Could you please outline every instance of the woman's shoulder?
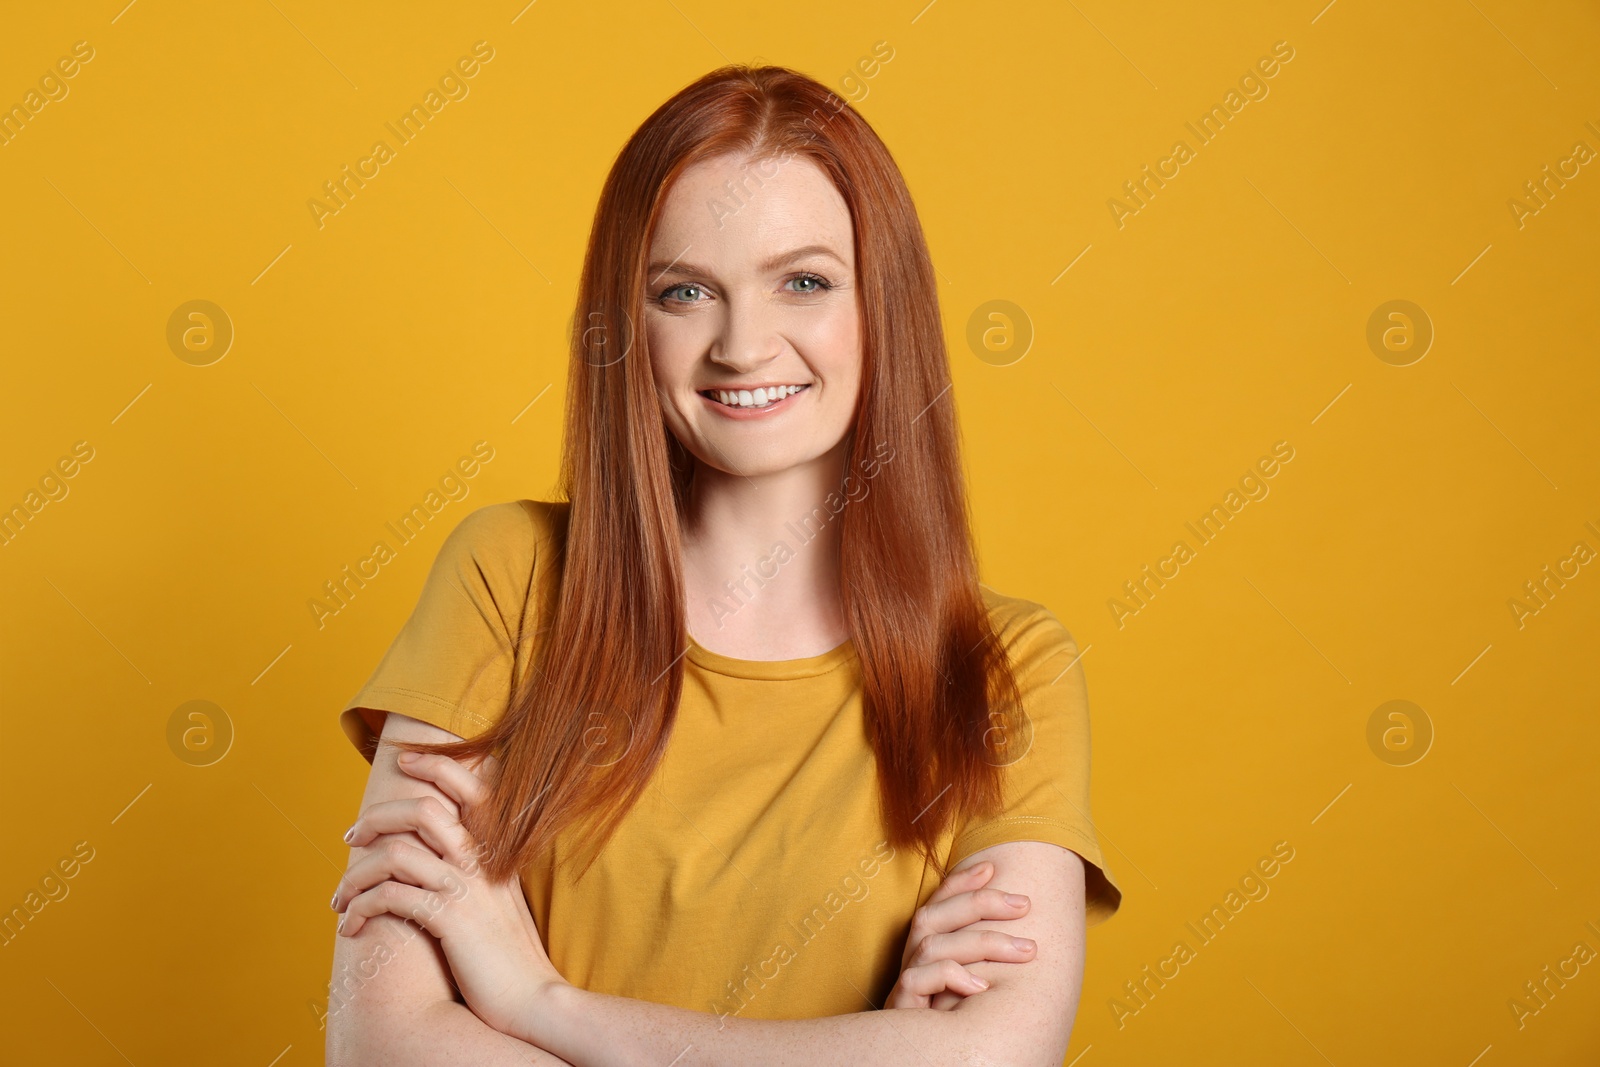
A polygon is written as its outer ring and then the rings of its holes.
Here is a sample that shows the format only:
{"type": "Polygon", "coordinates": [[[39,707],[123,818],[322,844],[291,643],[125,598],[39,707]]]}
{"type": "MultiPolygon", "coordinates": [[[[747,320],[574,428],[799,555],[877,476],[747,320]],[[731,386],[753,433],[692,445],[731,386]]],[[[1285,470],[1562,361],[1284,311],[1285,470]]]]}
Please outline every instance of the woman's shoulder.
{"type": "Polygon", "coordinates": [[[480,564],[492,561],[518,568],[518,564],[531,564],[548,553],[558,551],[564,539],[569,505],[564,501],[517,499],[480,505],[463,516],[447,537],[440,551],[459,557],[470,557],[480,564]]]}
{"type": "Polygon", "coordinates": [[[1002,644],[1015,660],[1040,660],[1052,658],[1064,652],[1076,657],[1079,651],[1075,638],[1050,608],[1034,600],[1006,595],[980,583],[980,590],[993,627],[1002,644]]]}
{"type": "Polygon", "coordinates": [[[568,502],[519,499],[483,504],[463,515],[441,544],[434,567],[436,580],[449,581],[460,589],[480,588],[501,612],[534,612],[547,609],[551,590],[559,581],[569,510],[568,502]]]}

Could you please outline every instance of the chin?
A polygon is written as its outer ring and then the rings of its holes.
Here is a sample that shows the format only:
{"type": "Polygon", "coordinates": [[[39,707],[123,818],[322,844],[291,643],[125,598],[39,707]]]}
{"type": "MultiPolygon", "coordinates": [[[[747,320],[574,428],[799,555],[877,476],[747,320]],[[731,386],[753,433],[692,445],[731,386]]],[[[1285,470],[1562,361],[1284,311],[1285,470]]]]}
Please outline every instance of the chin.
{"type": "Polygon", "coordinates": [[[809,464],[819,457],[810,451],[798,452],[783,450],[752,449],[747,442],[736,448],[731,442],[726,445],[718,441],[713,441],[708,455],[695,454],[699,462],[731,475],[741,477],[760,477],[779,473],[809,464]]]}

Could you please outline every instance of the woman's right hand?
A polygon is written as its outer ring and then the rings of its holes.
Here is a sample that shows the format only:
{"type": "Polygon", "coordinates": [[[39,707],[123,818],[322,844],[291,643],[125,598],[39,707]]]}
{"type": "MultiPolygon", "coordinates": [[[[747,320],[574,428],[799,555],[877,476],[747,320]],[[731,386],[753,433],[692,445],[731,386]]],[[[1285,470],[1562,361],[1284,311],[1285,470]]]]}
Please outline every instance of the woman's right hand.
{"type": "Polygon", "coordinates": [[[968,996],[988,988],[988,984],[963,965],[980,961],[1019,963],[1034,960],[1036,945],[1031,939],[1015,938],[995,930],[969,930],[964,927],[984,919],[1016,919],[1028,913],[1029,898],[985,886],[994,873],[994,864],[984,861],[951,873],[923,906],[914,913],[902,961],[902,971],[885,1004],[885,1009],[929,1007],[948,1011],[968,996]]]}

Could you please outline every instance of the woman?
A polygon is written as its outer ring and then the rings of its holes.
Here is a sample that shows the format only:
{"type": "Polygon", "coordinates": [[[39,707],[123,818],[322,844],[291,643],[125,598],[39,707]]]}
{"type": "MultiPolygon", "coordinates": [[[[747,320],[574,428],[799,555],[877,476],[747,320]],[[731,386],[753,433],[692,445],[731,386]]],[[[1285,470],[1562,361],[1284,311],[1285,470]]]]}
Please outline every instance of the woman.
{"type": "Polygon", "coordinates": [[[1081,985],[1084,928],[1119,907],[1088,813],[1088,710],[1075,642],[1048,610],[977,584],[931,260],[907,189],[887,150],[857,113],[823,86],[787,68],[734,66],[710,73],[661,106],[624,146],[601,193],[574,318],[561,497],[481,506],[447,536],[413,614],[368,682],[342,712],[342,726],[373,763],[348,871],[331,903],[343,913],[329,1011],[329,1062],[429,1062],[451,1051],[475,1062],[628,1063],[935,1062],[959,1048],[1005,1063],[1060,1063],[1081,985]]]}

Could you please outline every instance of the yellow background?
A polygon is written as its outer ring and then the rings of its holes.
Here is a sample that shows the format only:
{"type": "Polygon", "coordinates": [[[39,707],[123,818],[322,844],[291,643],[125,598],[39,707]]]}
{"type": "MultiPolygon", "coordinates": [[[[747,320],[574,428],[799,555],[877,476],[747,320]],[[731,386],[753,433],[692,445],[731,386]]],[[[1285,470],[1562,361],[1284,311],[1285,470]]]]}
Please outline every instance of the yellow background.
{"type": "Polygon", "coordinates": [[[916,198],[937,264],[987,584],[1050,605],[1083,645],[1094,721],[1095,815],[1127,900],[1091,937],[1084,994],[1068,1060],[1082,1064],[1581,1064],[1600,1058],[1600,963],[1590,962],[1520,1028],[1507,1003],[1583,943],[1600,952],[1595,644],[1600,616],[1600,566],[1590,563],[1520,628],[1507,602],[1581,540],[1600,551],[1594,258],[1600,167],[1591,162],[1520,228],[1507,203],[1580,140],[1600,151],[1599,14],[1582,3],[1268,4],[578,4],[328,5],[289,0],[231,5],[103,2],[13,10],[0,41],[0,104],[18,101],[80,39],[96,54],[1,154],[5,376],[0,505],[16,504],[81,439],[95,455],[0,555],[4,594],[0,777],[6,829],[0,908],[15,907],[80,840],[95,856],[0,954],[8,1062],[319,1063],[335,916],[327,910],[366,770],[335,721],[410,611],[440,539],[472,506],[549,492],[555,474],[568,316],[599,185],[622,141],[657,104],[716,64],[759,57],[799,68],[853,97],[896,155],[916,198]],[[481,439],[496,450],[469,488],[320,630],[306,605],[481,439]],[[469,86],[320,230],[306,205],[480,39],[496,50],[469,86]],[[1116,624],[1109,602],[1282,439],[1295,458],[1136,615],[1116,624]],[[167,319],[194,298],[219,304],[237,332],[224,359],[193,367],[167,347],[167,319]],[[1437,334],[1421,361],[1393,367],[1367,346],[1368,316],[1396,298],[1421,306],[1437,334]],[[191,699],[220,706],[236,734],[224,759],[191,767],[168,746],[168,720],[191,699]],[[1368,718],[1396,698],[1421,707],[1435,736],[1420,762],[1393,767],[1367,745],[1368,718]],[[964,341],[972,313],[990,299],[1021,307],[1035,336],[1019,362],[982,361],[964,341]],[[1295,54],[1208,146],[1185,130],[1280,40],[1295,54]],[[1186,931],[1280,840],[1296,855],[1208,946],[1186,931]],[[1119,230],[1106,203],[1182,137],[1196,156],[1119,230]],[[1109,1002],[1184,939],[1196,956],[1120,1027],[1109,1002]],[[882,40],[895,54],[868,79],[843,80],[882,40]]]}

